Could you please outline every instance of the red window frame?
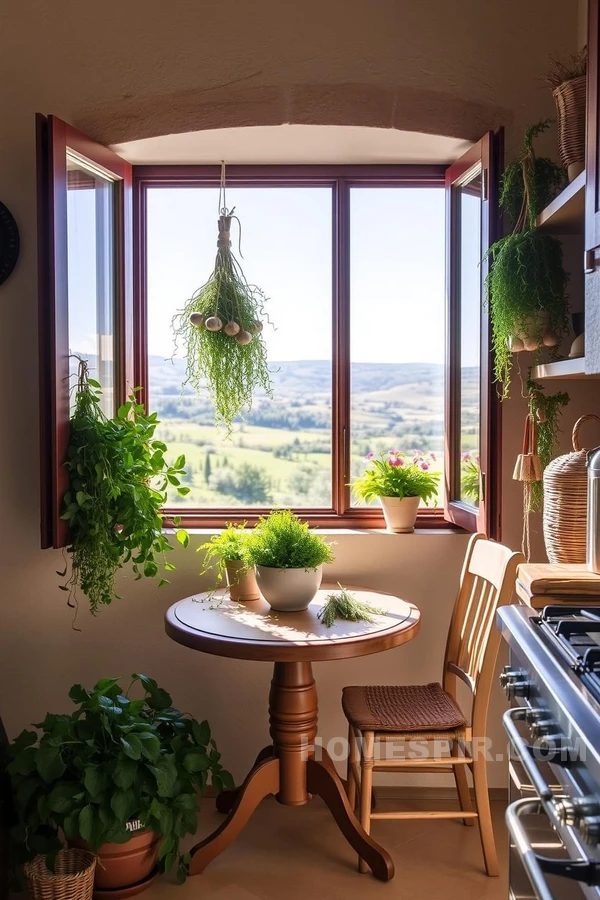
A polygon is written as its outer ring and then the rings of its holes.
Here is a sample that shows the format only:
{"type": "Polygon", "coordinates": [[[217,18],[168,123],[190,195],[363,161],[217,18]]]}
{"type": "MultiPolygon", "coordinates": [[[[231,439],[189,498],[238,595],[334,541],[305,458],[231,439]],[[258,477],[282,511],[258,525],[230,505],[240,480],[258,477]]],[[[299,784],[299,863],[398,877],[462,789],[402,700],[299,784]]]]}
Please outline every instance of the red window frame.
{"type": "Polygon", "coordinates": [[[36,118],[37,136],[38,216],[38,262],[40,387],[41,547],[61,548],[67,543],[67,523],[61,519],[63,499],[69,481],[64,465],[69,441],[70,383],[69,374],[67,210],[67,150],[115,182],[113,234],[115,251],[115,404],[122,403],[133,384],[133,361],[132,166],[107,148],[95,142],[57,117],[38,114],[36,118]]]}
{"type": "MultiPolygon", "coordinates": [[[[332,244],[333,264],[332,297],[332,507],[324,509],[301,508],[294,510],[312,525],[325,528],[384,528],[382,509],[352,507],[349,487],[350,441],[350,270],[349,242],[350,238],[350,188],[365,186],[429,188],[444,188],[446,166],[433,165],[331,166],[232,166],[227,167],[227,184],[233,187],[330,187],[332,192],[332,244]]],[[[152,188],[197,187],[219,186],[220,166],[135,166],[133,172],[134,195],[135,271],[135,304],[134,315],[136,384],[148,385],[146,245],[147,215],[147,189],[152,188]]],[[[203,510],[179,507],[164,509],[167,517],[180,516],[182,526],[189,528],[220,528],[233,519],[255,523],[260,515],[268,514],[270,509],[216,508],[203,510]]],[[[449,527],[443,509],[419,509],[417,528],[449,527]]]]}
{"type": "Polygon", "coordinates": [[[503,153],[503,130],[496,133],[489,132],[446,170],[446,313],[447,317],[445,399],[445,515],[448,521],[470,532],[478,531],[496,539],[500,539],[501,417],[497,387],[493,381],[493,362],[491,324],[485,300],[485,282],[489,269],[489,259],[485,256],[487,249],[503,234],[498,202],[499,179],[503,153]],[[460,388],[461,351],[460,294],[460,214],[459,189],[478,170],[482,174],[481,252],[480,278],[481,288],[480,331],[480,500],[476,507],[460,500],[460,388]]]}

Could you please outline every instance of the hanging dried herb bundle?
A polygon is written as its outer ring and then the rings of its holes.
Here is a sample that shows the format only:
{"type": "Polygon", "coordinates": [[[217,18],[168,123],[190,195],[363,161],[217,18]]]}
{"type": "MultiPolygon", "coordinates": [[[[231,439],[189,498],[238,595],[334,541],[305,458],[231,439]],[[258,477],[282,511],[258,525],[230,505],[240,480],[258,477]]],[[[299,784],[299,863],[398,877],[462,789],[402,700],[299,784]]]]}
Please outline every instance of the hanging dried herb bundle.
{"type": "Polygon", "coordinates": [[[176,344],[183,343],[187,356],[186,381],[199,393],[206,384],[214,406],[216,423],[231,432],[234,418],[251,406],[254,391],[260,387],[269,395],[272,390],[265,343],[261,333],[267,316],[265,309],[266,296],[258,287],[248,284],[241,268],[231,250],[230,230],[234,211],[223,208],[218,221],[217,252],[214,269],[209,279],[187,302],[185,306],[173,319],[176,344]]]}

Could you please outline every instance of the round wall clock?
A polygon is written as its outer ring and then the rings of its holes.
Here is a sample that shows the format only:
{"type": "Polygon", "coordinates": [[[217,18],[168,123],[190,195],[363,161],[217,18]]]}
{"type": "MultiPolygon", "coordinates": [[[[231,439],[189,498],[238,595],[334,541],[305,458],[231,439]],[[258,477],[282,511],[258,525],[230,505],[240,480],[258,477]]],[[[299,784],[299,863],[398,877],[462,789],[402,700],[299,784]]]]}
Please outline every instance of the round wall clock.
{"type": "Polygon", "coordinates": [[[19,253],[19,233],[17,225],[13,216],[7,207],[0,201],[0,285],[5,282],[12,272],[16,264],[19,253]]]}

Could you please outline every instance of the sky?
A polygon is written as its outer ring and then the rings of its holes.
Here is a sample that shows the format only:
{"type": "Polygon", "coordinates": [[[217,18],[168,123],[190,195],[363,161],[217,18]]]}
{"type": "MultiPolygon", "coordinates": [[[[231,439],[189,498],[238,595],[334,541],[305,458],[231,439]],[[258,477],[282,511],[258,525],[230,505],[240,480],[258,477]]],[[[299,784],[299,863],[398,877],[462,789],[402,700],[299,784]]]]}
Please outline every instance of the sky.
{"type": "MultiPolygon", "coordinates": [[[[443,363],[445,334],[444,308],[445,204],[444,189],[359,187],[351,189],[351,357],[353,362],[411,363],[418,362],[443,363]]],[[[332,229],[330,188],[228,188],[227,204],[242,221],[240,259],[238,223],[233,222],[233,247],[249,282],[259,285],[269,298],[267,309],[276,329],[267,326],[263,332],[271,360],[331,359],[332,229]]],[[[158,188],[148,190],[148,353],[168,358],[173,354],[171,317],[211,274],[216,250],[218,188],[158,188]]],[[[70,341],[72,349],[95,353],[97,249],[93,218],[99,193],[82,189],[69,191],[69,277],[70,305],[70,341]]],[[[477,365],[478,347],[477,316],[473,314],[479,305],[479,200],[471,197],[464,208],[466,237],[461,258],[465,269],[463,306],[470,309],[472,326],[463,334],[463,365],[477,365]]]]}

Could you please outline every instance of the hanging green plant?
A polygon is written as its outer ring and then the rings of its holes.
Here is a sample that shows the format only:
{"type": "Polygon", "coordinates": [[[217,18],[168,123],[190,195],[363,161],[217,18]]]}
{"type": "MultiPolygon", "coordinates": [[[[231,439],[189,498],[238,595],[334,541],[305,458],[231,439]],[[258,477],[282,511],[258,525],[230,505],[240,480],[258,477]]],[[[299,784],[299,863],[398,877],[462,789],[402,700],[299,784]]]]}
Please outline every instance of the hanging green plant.
{"type": "Polygon", "coordinates": [[[526,166],[529,195],[528,212],[535,219],[566,185],[567,180],[564,168],[547,157],[537,157],[533,152],[533,140],[547,130],[551,123],[550,118],[528,127],[525,131],[524,141],[520,156],[507,165],[502,176],[499,202],[510,228],[514,229],[522,212],[525,191],[523,170],[526,166]]]}
{"type": "MultiPolygon", "coordinates": [[[[568,276],[563,267],[562,245],[555,237],[535,229],[536,218],[552,190],[553,180],[542,182],[533,151],[532,140],[548,123],[540,123],[527,130],[522,154],[519,160],[523,188],[521,206],[513,232],[495,243],[487,252],[493,264],[486,280],[487,301],[492,323],[492,339],[495,359],[494,368],[495,380],[499,383],[501,399],[507,399],[510,391],[510,379],[514,352],[549,349],[551,359],[556,357],[558,344],[569,329],[567,292],[568,276]]],[[[501,206],[514,214],[515,198],[520,197],[514,164],[508,179],[503,185],[501,206]]]]}
{"type": "MultiPolygon", "coordinates": [[[[528,379],[527,385],[529,413],[537,420],[537,434],[538,454],[543,471],[556,455],[562,410],[571,401],[567,392],[558,392],[552,395],[545,395],[543,386],[537,382],[528,379]]],[[[540,511],[543,507],[543,481],[532,483],[530,502],[530,511],[540,511]]]]}
{"type": "Polygon", "coordinates": [[[254,392],[259,388],[270,395],[272,388],[267,359],[266,345],[262,334],[264,323],[268,319],[265,307],[266,297],[261,289],[248,283],[240,266],[231,249],[231,225],[234,209],[228,210],[225,205],[224,178],[223,173],[219,206],[217,252],[214,269],[207,282],[196,291],[173,320],[176,345],[183,344],[187,359],[185,384],[191,384],[198,394],[206,384],[215,409],[216,423],[231,432],[234,419],[251,406],[254,392]]]}
{"type": "MultiPolygon", "coordinates": [[[[65,495],[62,518],[68,523],[69,531],[67,552],[70,556],[71,568],[66,583],[60,587],[69,594],[69,605],[76,606],[78,589],[88,597],[92,614],[118,596],[114,586],[115,573],[131,560],[135,578],[156,576],[161,568],[167,573],[176,567],[166,559],[166,554],[173,549],[166,534],[161,510],[166,501],[168,484],[175,486],[180,495],[188,494],[189,488],[180,486],[180,478],[185,472],[185,456],[180,456],[171,467],[165,460],[166,445],[153,437],[158,422],[156,413],[147,414],[133,394],[119,409],[115,418],[107,418],[101,407],[101,385],[89,377],[87,361],[80,360],[74,407],[70,422],[70,441],[65,465],[69,475],[69,487],[65,495]]],[[[177,540],[185,546],[188,542],[187,533],[180,529],[176,534],[177,540]]],[[[67,577],[68,566],[58,575],[67,577]]],[[[158,584],[169,584],[164,576],[158,584]]]]}

